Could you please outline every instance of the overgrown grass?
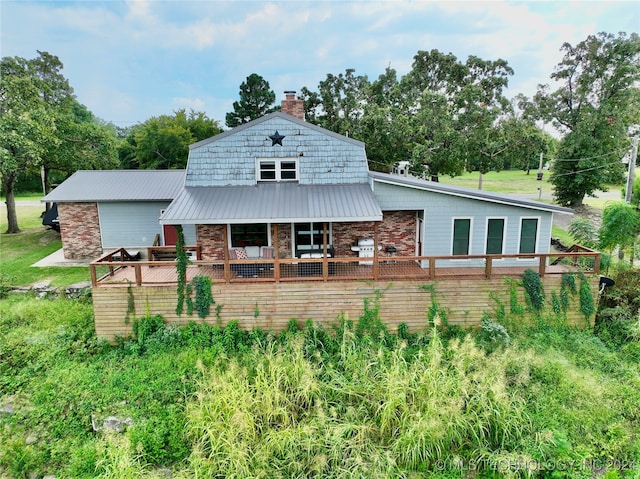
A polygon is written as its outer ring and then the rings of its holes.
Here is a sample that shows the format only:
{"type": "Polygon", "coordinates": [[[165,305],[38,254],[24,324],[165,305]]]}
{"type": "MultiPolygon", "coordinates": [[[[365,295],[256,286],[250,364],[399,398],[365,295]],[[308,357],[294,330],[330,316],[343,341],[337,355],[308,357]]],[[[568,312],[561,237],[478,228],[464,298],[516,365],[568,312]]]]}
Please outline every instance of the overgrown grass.
{"type": "MultiPolygon", "coordinates": [[[[629,463],[640,456],[640,368],[637,361],[597,340],[591,333],[543,323],[510,331],[511,341],[496,343],[496,335],[430,326],[426,317],[423,332],[389,334],[372,298],[357,321],[339,318],[334,329],[293,322],[279,337],[262,331],[244,332],[233,322],[224,328],[194,322],[180,329],[152,318],[138,319],[135,338],[110,346],[97,340],[92,331],[91,304],[64,299],[46,300],[12,296],[0,304],[0,404],[13,404],[14,413],[0,415],[0,450],[11,452],[0,456],[0,476],[17,477],[55,473],[57,477],[161,477],[158,467],[167,466],[176,478],[208,477],[464,477],[473,464],[479,477],[592,477],[591,465],[605,465],[612,458],[629,463]],[[120,434],[92,430],[107,417],[132,418],[133,424],[120,434]],[[531,470],[557,464],[555,471],[531,470]]],[[[609,477],[633,477],[628,470],[609,477]]]]}

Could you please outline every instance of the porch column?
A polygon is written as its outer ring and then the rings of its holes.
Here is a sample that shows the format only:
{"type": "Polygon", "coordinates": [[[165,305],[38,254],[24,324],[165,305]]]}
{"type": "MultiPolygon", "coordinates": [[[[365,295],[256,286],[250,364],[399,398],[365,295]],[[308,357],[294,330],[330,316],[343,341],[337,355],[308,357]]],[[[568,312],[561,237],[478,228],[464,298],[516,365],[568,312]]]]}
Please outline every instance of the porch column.
{"type": "Polygon", "coordinates": [[[325,221],[323,224],[323,254],[322,271],[322,275],[325,282],[328,277],[328,269],[327,246],[327,224],[325,221]]]}
{"type": "Polygon", "coordinates": [[[379,266],[378,243],[379,245],[378,238],[378,222],[374,222],[374,227],[373,225],[374,233],[374,240],[373,263],[373,279],[378,281],[379,277],[379,266]]]}
{"type": "Polygon", "coordinates": [[[274,249],[274,281],[279,283],[280,277],[279,252],[279,235],[278,224],[274,222],[273,227],[273,233],[275,241],[272,242],[274,249]]]}
{"type": "Polygon", "coordinates": [[[231,278],[231,273],[229,259],[228,231],[226,223],[223,226],[223,244],[224,250],[223,254],[224,262],[224,277],[226,282],[229,283],[231,278]]]}

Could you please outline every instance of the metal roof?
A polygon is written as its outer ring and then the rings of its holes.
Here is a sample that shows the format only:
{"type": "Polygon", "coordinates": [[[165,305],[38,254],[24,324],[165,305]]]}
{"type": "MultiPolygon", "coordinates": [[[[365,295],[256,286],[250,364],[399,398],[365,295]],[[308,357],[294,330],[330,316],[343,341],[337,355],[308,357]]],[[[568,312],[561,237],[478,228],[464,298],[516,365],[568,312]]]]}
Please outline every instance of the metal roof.
{"type": "Polygon", "coordinates": [[[106,201],[142,201],[171,200],[175,198],[183,187],[185,170],[79,170],[57,187],[44,198],[41,202],[83,202],[106,201]]]}
{"type": "Polygon", "coordinates": [[[370,172],[369,175],[373,180],[413,188],[456,196],[509,205],[522,207],[539,210],[569,214],[573,214],[574,210],[572,209],[502,194],[444,184],[415,178],[376,172],[370,172]]]}
{"type": "Polygon", "coordinates": [[[278,222],[337,221],[382,221],[382,212],[368,184],[332,185],[302,185],[295,183],[279,182],[281,183],[263,183],[252,186],[202,187],[186,187],[164,212],[160,219],[160,224],[225,224],[278,222]]]}

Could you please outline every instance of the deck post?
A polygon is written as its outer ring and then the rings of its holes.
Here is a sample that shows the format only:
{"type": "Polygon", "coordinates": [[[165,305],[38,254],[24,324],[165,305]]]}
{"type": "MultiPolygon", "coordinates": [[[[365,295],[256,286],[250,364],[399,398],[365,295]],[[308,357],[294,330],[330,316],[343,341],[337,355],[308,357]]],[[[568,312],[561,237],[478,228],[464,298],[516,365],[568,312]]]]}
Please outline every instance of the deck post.
{"type": "Polygon", "coordinates": [[[599,274],[600,270],[601,260],[601,255],[599,252],[594,258],[594,265],[593,272],[595,275],[599,274]]]}
{"type": "Polygon", "coordinates": [[[540,277],[544,277],[546,269],[546,256],[544,255],[540,255],[539,258],[539,275],[540,277]]]}
{"type": "Polygon", "coordinates": [[[140,264],[136,263],[135,266],[135,277],[137,287],[142,285],[142,277],[141,268],[140,264]]]}
{"type": "Polygon", "coordinates": [[[97,287],[97,273],[95,264],[91,263],[89,267],[90,271],[91,281],[93,287],[97,287]]]}
{"type": "Polygon", "coordinates": [[[431,279],[431,280],[435,279],[436,265],[436,261],[434,258],[430,258],[428,259],[429,263],[429,279],[431,279]]]}
{"type": "Polygon", "coordinates": [[[492,273],[492,257],[490,256],[486,256],[485,275],[486,279],[491,279],[492,273]]]}
{"type": "Polygon", "coordinates": [[[273,226],[273,239],[272,243],[274,247],[274,274],[273,274],[275,283],[280,281],[280,275],[279,252],[279,234],[278,225],[276,222],[273,226]]]}

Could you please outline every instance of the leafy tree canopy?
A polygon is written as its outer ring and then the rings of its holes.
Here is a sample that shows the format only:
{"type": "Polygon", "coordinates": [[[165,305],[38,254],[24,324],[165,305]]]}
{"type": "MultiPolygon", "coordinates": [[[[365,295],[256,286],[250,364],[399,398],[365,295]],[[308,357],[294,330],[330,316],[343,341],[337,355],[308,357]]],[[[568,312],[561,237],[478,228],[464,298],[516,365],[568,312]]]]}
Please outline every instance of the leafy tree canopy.
{"type": "Polygon", "coordinates": [[[533,101],[540,118],[551,123],[565,134],[559,146],[558,153],[559,160],[554,162],[551,180],[554,186],[554,194],[558,203],[570,206],[579,206],[586,195],[591,195],[597,190],[605,190],[607,184],[621,181],[625,169],[620,160],[629,147],[630,142],[628,136],[630,126],[640,124],[640,92],[637,85],[640,80],[640,38],[636,35],[599,33],[588,38],[574,46],[566,42],[561,49],[564,53],[563,59],[550,77],[561,85],[554,91],[547,85],[541,85],[533,101]]]}
{"type": "Polygon", "coordinates": [[[134,127],[120,145],[119,150],[121,165],[126,168],[161,169],[185,168],[188,157],[189,145],[215,135],[222,131],[217,121],[209,119],[204,113],[191,110],[179,109],[172,115],[163,115],[151,118],[143,123],[134,127]]]}
{"type": "Polygon", "coordinates": [[[259,75],[253,72],[240,86],[240,100],[233,103],[233,111],[226,114],[226,125],[231,128],[247,123],[264,115],[277,110],[274,106],[276,95],[270,88],[269,82],[259,75]]]}

